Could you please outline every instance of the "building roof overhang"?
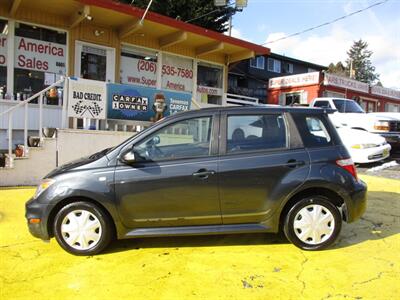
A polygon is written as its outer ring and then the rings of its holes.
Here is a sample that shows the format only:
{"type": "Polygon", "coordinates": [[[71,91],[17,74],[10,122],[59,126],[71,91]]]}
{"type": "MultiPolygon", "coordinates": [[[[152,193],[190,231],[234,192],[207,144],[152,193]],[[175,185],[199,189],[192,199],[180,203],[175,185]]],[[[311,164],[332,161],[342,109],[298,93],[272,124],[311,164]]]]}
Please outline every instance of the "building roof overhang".
{"type": "Polygon", "coordinates": [[[228,64],[253,57],[257,55],[268,55],[271,49],[232,37],[194,25],[149,11],[146,16],[143,22],[140,21],[145,12],[143,9],[132,6],[115,1],[107,0],[59,0],[55,1],[41,0],[5,0],[1,6],[5,5],[8,16],[12,18],[17,14],[19,10],[27,10],[34,11],[39,9],[60,17],[66,20],[67,28],[72,28],[78,25],[90,16],[93,24],[106,27],[111,28],[117,32],[122,43],[133,35],[147,36],[157,41],[157,48],[164,49],[177,45],[189,48],[193,50],[194,56],[200,59],[210,54],[215,54],[224,55],[226,64],[228,64]]]}

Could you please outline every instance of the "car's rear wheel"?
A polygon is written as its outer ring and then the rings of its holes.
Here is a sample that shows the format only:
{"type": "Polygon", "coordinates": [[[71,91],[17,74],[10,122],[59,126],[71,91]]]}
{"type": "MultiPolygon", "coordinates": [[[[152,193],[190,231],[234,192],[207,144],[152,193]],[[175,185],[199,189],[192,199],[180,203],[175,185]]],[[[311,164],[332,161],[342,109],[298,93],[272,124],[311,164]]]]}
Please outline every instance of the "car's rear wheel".
{"type": "Polygon", "coordinates": [[[54,229],[55,237],[60,246],[66,250],[66,251],[75,255],[93,255],[102,251],[111,241],[112,233],[110,220],[106,214],[94,204],[87,202],[73,202],[63,207],[56,215],[54,223],[54,229]]]}
{"type": "Polygon", "coordinates": [[[321,250],[333,244],[337,238],[341,230],[342,220],[340,212],[338,208],[326,198],[321,196],[306,197],[293,205],[286,216],[284,224],[284,232],[289,241],[298,247],[305,250],[321,250]]]}

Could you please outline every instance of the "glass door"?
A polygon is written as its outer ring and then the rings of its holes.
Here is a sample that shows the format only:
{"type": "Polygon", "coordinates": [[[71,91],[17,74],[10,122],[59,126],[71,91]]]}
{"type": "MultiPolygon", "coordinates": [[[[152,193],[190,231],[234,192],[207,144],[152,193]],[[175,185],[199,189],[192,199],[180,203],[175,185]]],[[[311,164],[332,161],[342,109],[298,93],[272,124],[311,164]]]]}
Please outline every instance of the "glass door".
{"type": "Polygon", "coordinates": [[[75,76],[86,79],[96,80],[108,82],[115,82],[115,49],[103,46],[76,41],[75,54],[75,76]]]}
{"type": "MultiPolygon", "coordinates": [[[[115,49],[113,48],[103,46],[79,41],[76,41],[75,48],[75,76],[80,78],[108,82],[115,82],[115,49]]],[[[80,129],[98,129],[104,125],[100,125],[100,120],[91,119],[85,118],[87,119],[77,119],[76,127],[80,129]]]]}

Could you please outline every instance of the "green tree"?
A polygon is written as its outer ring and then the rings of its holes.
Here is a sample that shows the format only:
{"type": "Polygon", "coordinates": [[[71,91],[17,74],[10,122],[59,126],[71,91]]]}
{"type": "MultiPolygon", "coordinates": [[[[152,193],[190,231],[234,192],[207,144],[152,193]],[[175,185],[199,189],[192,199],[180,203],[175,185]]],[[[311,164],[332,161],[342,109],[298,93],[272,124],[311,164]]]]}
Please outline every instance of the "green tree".
{"type": "Polygon", "coordinates": [[[351,66],[353,70],[352,78],[365,83],[372,84],[376,83],[379,79],[379,74],[375,73],[375,68],[372,64],[370,59],[373,53],[372,51],[368,50],[368,43],[360,39],[360,40],[354,42],[352,46],[349,51],[347,51],[348,58],[346,61],[346,71],[349,75],[351,66]]]}
{"type": "MultiPolygon", "coordinates": [[[[199,26],[219,32],[224,32],[228,30],[228,21],[231,15],[235,14],[236,10],[235,8],[230,6],[220,7],[221,8],[214,6],[214,1],[210,0],[154,0],[150,8],[151,11],[176,19],[194,24],[199,26]]],[[[142,8],[146,8],[150,0],[120,0],[120,2],[131,4],[134,6],[142,8]]]]}
{"type": "Polygon", "coordinates": [[[330,73],[345,77],[349,75],[348,74],[346,70],[346,68],[343,64],[343,63],[339,61],[335,65],[334,63],[330,63],[328,67],[328,73],[330,73]]]}

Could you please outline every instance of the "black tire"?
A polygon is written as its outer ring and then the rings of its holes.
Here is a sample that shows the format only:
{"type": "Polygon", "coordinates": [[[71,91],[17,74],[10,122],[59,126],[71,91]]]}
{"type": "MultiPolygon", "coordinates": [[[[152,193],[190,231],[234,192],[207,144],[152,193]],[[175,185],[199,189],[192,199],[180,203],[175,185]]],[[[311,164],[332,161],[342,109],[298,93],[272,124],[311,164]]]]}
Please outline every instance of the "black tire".
{"type": "MultiPolygon", "coordinates": [[[[62,207],[55,217],[53,227],[53,232],[58,243],[63,249],[72,254],[77,255],[94,255],[99,253],[105,249],[111,241],[113,234],[111,222],[112,222],[104,211],[97,206],[89,202],[79,201],[81,202],[74,202],[62,207]],[[91,229],[91,233],[97,234],[96,240],[85,239],[87,246],[80,246],[80,241],[72,242],[68,243],[67,240],[69,233],[63,233],[61,229],[63,224],[68,226],[71,217],[75,217],[79,218],[85,213],[88,217],[87,219],[95,223],[94,225],[95,229],[91,229]],[[73,243],[73,246],[69,245],[73,243]]],[[[77,233],[78,236],[82,235],[82,233],[77,233]]]]}
{"type": "Polygon", "coordinates": [[[325,197],[321,196],[311,196],[303,199],[294,204],[290,209],[285,218],[284,225],[284,232],[288,240],[296,246],[304,250],[322,250],[332,245],[336,240],[341,230],[342,222],[341,213],[337,207],[325,197]],[[329,230],[330,234],[321,234],[321,231],[315,231],[312,225],[310,231],[305,230],[303,240],[298,237],[303,234],[302,229],[298,228],[298,225],[295,225],[295,221],[301,222],[303,212],[307,213],[306,210],[312,213],[314,209],[318,209],[319,206],[321,210],[320,216],[327,215],[328,221],[324,227],[324,229],[329,230]],[[314,242],[312,235],[315,232],[316,238],[314,242]],[[318,238],[322,240],[318,243],[318,238]]]}

